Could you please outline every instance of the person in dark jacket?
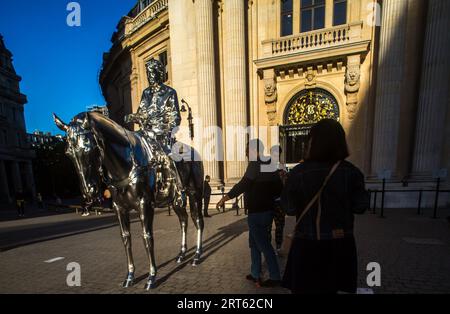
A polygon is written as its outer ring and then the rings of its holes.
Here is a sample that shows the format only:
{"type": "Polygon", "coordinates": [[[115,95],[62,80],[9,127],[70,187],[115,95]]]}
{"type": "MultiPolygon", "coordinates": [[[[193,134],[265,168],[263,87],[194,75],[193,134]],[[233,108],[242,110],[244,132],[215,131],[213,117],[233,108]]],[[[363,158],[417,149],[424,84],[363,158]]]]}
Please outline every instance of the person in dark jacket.
{"type": "Polygon", "coordinates": [[[211,217],[208,212],[210,201],[211,194],[212,190],[210,184],[209,185],[210,180],[210,176],[208,175],[206,175],[203,185],[203,201],[204,213],[204,217],[211,217]]]}
{"type": "Polygon", "coordinates": [[[298,165],[289,173],[282,193],[281,204],[289,215],[297,215],[297,223],[289,254],[282,285],[293,293],[334,293],[341,292],[355,293],[357,288],[357,252],[353,233],[354,221],[354,214],[362,214],[369,206],[369,195],[365,188],[364,177],[360,170],[351,163],[345,160],[349,155],[344,130],[338,122],[330,119],[324,119],[312,127],[309,138],[309,148],[305,161],[298,165]],[[310,210],[305,211],[311,203],[310,210]]]}
{"type": "Polygon", "coordinates": [[[243,193],[248,214],[249,238],[249,244],[251,251],[251,273],[246,278],[262,286],[271,287],[279,285],[281,281],[281,277],[277,258],[273,247],[271,243],[270,231],[274,215],[274,204],[276,199],[281,195],[282,183],[275,167],[271,167],[271,161],[263,162],[258,152],[263,152],[264,148],[262,142],[258,140],[251,140],[248,146],[247,153],[250,161],[244,176],[217,205],[218,209],[222,207],[226,201],[236,198],[243,193]],[[265,281],[261,281],[261,254],[263,254],[268,266],[270,278],[265,281]]]}

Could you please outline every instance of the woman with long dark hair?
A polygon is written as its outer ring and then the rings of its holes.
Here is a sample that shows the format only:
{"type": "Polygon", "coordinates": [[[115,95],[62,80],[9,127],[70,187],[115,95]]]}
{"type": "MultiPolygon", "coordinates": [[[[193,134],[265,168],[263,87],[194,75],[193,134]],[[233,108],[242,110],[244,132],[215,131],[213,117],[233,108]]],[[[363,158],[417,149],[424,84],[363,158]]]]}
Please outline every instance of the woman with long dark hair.
{"type": "Polygon", "coordinates": [[[281,199],[282,205],[288,214],[297,216],[297,221],[283,280],[283,286],[290,289],[292,293],[336,293],[340,291],[352,293],[356,293],[357,277],[357,253],[353,232],[354,214],[362,214],[369,206],[369,195],[365,189],[364,177],[360,170],[351,163],[345,160],[349,155],[346,140],[345,132],[340,124],[336,120],[325,119],[313,126],[309,136],[309,147],[305,161],[294,168],[288,175],[281,199]]]}

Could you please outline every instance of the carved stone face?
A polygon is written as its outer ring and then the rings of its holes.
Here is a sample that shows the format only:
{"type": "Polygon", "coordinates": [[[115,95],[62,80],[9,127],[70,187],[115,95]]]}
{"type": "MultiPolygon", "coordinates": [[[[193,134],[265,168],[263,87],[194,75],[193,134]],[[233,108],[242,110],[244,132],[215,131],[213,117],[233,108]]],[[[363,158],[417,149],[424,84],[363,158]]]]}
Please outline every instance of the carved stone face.
{"type": "Polygon", "coordinates": [[[359,70],[357,69],[349,69],[346,74],[346,79],[348,84],[353,86],[354,85],[357,83],[358,83],[360,76],[359,70]]]}
{"type": "Polygon", "coordinates": [[[264,88],[266,97],[270,97],[273,96],[276,92],[276,87],[274,83],[272,82],[268,83],[266,83],[264,88]]]}

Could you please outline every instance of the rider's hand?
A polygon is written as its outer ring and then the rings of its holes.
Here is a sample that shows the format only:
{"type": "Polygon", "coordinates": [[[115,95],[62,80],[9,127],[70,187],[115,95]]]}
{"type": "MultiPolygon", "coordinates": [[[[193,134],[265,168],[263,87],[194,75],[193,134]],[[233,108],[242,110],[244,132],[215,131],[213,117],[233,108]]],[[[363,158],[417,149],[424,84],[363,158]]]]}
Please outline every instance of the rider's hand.
{"type": "Polygon", "coordinates": [[[162,128],[158,127],[153,127],[152,130],[156,135],[162,135],[164,134],[164,130],[162,128]]]}
{"type": "Polygon", "coordinates": [[[124,119],[124,122],[128,124],[129,123],[134,122],[135,118],[135,115],[133,114],[128,114],[130,115],[126,115],[124,119]]]}

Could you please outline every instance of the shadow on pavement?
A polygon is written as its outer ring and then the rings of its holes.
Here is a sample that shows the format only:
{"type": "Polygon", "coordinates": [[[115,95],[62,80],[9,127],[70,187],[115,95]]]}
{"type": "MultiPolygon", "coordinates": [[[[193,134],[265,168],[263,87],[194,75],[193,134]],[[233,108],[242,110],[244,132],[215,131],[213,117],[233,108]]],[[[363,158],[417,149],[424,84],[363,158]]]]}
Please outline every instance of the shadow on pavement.
{"type": "MultiPolygon", "coordinates": [[[[95,216],[91,213],[90,218],[84,218],[77,216],[73,219],[43,223],[18,225],[15,226],[5,227],[0,228],[0,252],[6,251],[23,246],[67,237],[96,231],[110,228],[118,226],[118,221],[115,214],[107,212],[101,216],[95,216]]],[[[138,212],[134,211],[130,213],[131,223],[139,222],[138,212]]],[[[60,212],[54,215],[72,214],[74,212],[69,210],[60,212]]],[[[155,216],[167,212],[161,209],[155,209],[155,216]]],[[[43,216],[49,216],[48,214],[43,216]]]]}
{"type": "MultiPolygon", "coordinates": [[[[204,253],[200,262],[199,266],[207,259],[227,244],[248,230],[245,217],[233,223],[219,228],[217,233],[216,233],[204,241],[204,245],[203,249],[204,253]]],[[[184,262],[179,264],[166,274],[157,280],[156,287],[158,287],[169,279],[173,275],[187,266],[191,264],[195,251],[195,247],[191,247],[188,251],[184,262]]],[[[157,266],[159,269],[164,267],[175,261],[175,258],[167,261],[157,266]]],[[[148,277],[148,273],[141,276],[136,279],[136,284],[148,277]]]]}
{"type": "Polygon", "coordinates": [[[75,235],[113,227],[118,225],[115,215],[105,215],[100,217],[95,217],[95,219],[79,219],[64,221],[48,223],[35,224],[28,226],[18,226],[3,228],[0,232],[0,252],[9,250],[26,245],[62,238],[75,235]]]}

